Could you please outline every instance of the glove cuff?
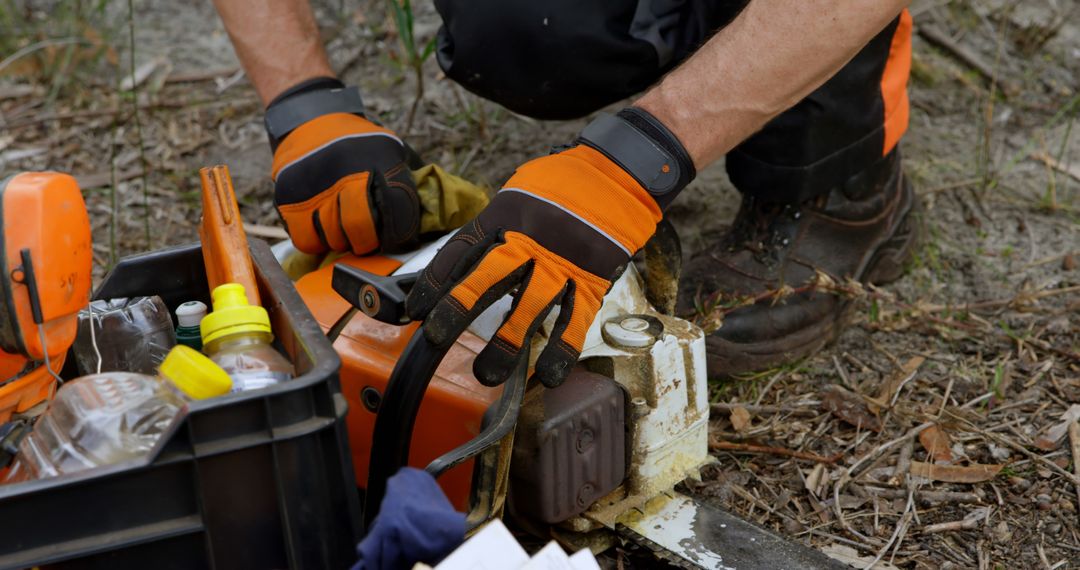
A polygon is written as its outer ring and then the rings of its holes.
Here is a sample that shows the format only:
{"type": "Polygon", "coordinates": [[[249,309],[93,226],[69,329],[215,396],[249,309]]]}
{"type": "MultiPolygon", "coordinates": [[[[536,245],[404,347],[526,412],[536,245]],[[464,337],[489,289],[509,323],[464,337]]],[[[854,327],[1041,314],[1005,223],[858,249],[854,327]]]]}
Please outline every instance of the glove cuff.
{"type": "Polygon", "coordinates": [[[288,89],[274,99],[267,107],[264,119],[264,124],[270,140],[272,151],[276,150],[281,141],[290,133],[302,124],[321,116],[332,113],[351,113],[364,118],[364,107],[358,88],[346,86],[336,78],[328,77],[317,77],[300,83],[288,89]]]}
{"type": "Polygon", "coordinates": [[[635,107],[629,107],[620,111],[617,115],[601,114],[582,131],[577,142],[596,149],[627,172],[644,188],[663,210],[671,203],[674,198],[697,175],[692,160],[679,139],[656,118],[645,110],[635,107]]]}

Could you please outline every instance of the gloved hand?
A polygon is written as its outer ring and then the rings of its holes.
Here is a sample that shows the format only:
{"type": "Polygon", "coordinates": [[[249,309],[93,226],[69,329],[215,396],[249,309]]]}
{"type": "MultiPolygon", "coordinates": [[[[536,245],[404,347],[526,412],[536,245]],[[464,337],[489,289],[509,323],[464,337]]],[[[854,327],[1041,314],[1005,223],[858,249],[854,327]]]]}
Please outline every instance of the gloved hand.
{"type": "MultiPolygon", "coordinates": [[[[267,125],[274,151],[272,174],[275,185],[275,204],[296,247],[302,251],[313,254],[328,251],[350,251],[358,255],[406,250],[415,245],[420,223],[420,204],[402,140],[391,131],[373,123],[362,115],[362,107],[349,106],[335,99],[344,91],[337,80],[323,78],[302,84],[276,99],[267,109],[267,125]]],[[[354,92],[358,106],[360,97],[354,92]]]]}
{"type": "MultiPolygon", "coordinates": [[[[556,303],[561,307],[548,343],[535,365],[535,375],[549,388],[561,383],[580,355],[587,332],[613,280],[650,237],[662,215],[661,208],[674,194],[662,199],[640,182],[641,167],[628,170],[615,161],[635,162],[637,158],[618,149],[601,149],[602,143],[634,136],[618,130],[632,127],[627,124],[586,140],[591,129],[584,131],[578,145],[558,153],[533,160],[520,167],[481,214],[451,238],[423,272],[409,294],[406,305],[410,319],[424,319],[427,338],[438,345],[453,341],[483,310],[516,287],[517,293],[510,315],[474,361],[474,374],[481,383],[494,387],[507,379],[523,355],[522,350],[556,303]]],[[[675,173],[679,190],[693,177],[693,167],[680,144],[679,169],[668,155],[667,164],[653,163],[658,172],[675,173]]],[[[606,121],[622,120],[607,116],[606,121]]]]}

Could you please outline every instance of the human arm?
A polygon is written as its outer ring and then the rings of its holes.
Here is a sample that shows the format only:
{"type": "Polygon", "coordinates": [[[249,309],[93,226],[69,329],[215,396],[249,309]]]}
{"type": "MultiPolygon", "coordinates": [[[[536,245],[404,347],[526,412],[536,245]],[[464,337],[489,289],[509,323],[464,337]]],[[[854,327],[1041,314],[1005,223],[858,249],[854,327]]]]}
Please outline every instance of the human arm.
{"type": "Polygon", "coordinates": [[[677,136],[699,169],[712,163],[762,127],[770,120],[802,99],[832,76],[909,4],[910,0],[751,0],[742,13],[634,104],[655,116],[677,136]]]}
{"type": "Polygon", "coordinates": [[[557,385],[571,369],[583,348],[584,337],[610,284],[654,230],[664,208],[693,177],[697,168],[704,167],[822,84],[894,18],[906,2],[871,0],[753,0],[738,18],[628,110],[598,118],[584,130],[570,149],[523,164],[480,216],[452,239],[419,279],[408,300],[409,316],[425,319],[425,331],[432,342],[448,342],[492,302],[516,287],[518,296],[508,318],[474,363],[474,373],[484,384],[499,384],[515,367],[539,325],[556,304],[561,308],[534,374],[546,385],[557,385]]]}
{"type": "Polygon", "coordinates": [[[275,204],[295,245],[304,252],[347,251],[359,254],[407,249],[414,246],[419,229],[420,208],[403,141],[393,132],[367,119],[357,89],[346,89],[331,70],[308,0],[214,0],[241,64],[267,110],[267,129],[274,156],[271,175],[275,183],[275,204]]]}
{"type": "Polygon", "coordinates": [[[336,77],[330,65],[317,27],[309,0],[213,0],[235,50],[248,78],[253,84],[264,106],[268,106],[272,100],[287,89],[304,81],[318,77],[336,77]]]}

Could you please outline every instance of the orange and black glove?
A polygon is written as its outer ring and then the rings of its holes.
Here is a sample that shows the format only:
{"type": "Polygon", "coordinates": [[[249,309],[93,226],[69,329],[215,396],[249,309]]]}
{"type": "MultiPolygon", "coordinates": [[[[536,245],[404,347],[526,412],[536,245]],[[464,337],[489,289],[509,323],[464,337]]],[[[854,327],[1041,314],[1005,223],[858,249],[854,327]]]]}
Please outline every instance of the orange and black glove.
{"type": "Polygon", "coordinates": [[[362,102],[356,88],[346,88],[336,79],[319,78],[299,84],[281,95],[267,107],[266,125],[274,152],[272,174],[275,185],[275,204],[296,247],[304,252],[349,251],[359,255],[406,250],[416,245],[420,219],[420,204],[407,159],[406,146],[397,135],[365,118],[362,102]]]}
{"type": "Polygon", "coordinates": [[[555,305],[561,306],[550,339],[535,365],[535,376],[549,388],[560,384],[577,361],[588,331],[612,282],[653,233],[665,206],[695,176],[693,164],[680,142],[659,121],[641,109],[629,108],[615,116],[603,115],[587,127],[572,147],[521,165],[484,211],[447,242],[420,276],[407,298],[406,308],[411,319],[423,319],[428,340],[440,346],[452,341],[488,306],[516,288],[516,297],[508,317],[474,362],[474,374],[481,383],[492,386],[505,382],[524,355],[523,349],[555,305]]]}

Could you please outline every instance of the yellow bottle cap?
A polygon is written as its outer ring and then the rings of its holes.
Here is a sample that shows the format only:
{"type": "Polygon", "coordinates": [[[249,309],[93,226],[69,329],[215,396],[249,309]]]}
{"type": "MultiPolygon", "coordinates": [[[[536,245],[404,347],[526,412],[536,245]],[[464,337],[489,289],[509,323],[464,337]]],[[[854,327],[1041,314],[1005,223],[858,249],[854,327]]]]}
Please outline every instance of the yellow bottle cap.
{"type": "Polygon", "coordinates": [[[222,395],[231,391],[233,385],[230,377],[224,370],[203,354],[187,346],[178,345],[171,349],[159,367],[159,373],[192,399],[199,400],[222,395]]]}
{"type": "Polygon", "coordinates": [[[201,320],[200,329],[204,345],[225,336],[237,333],[254,332],[272,334],[268,313],[263,307],[250,305],[242,285],[235,283],[228,283],[216,287],[212,292],[213,311],[201,320]]]}

